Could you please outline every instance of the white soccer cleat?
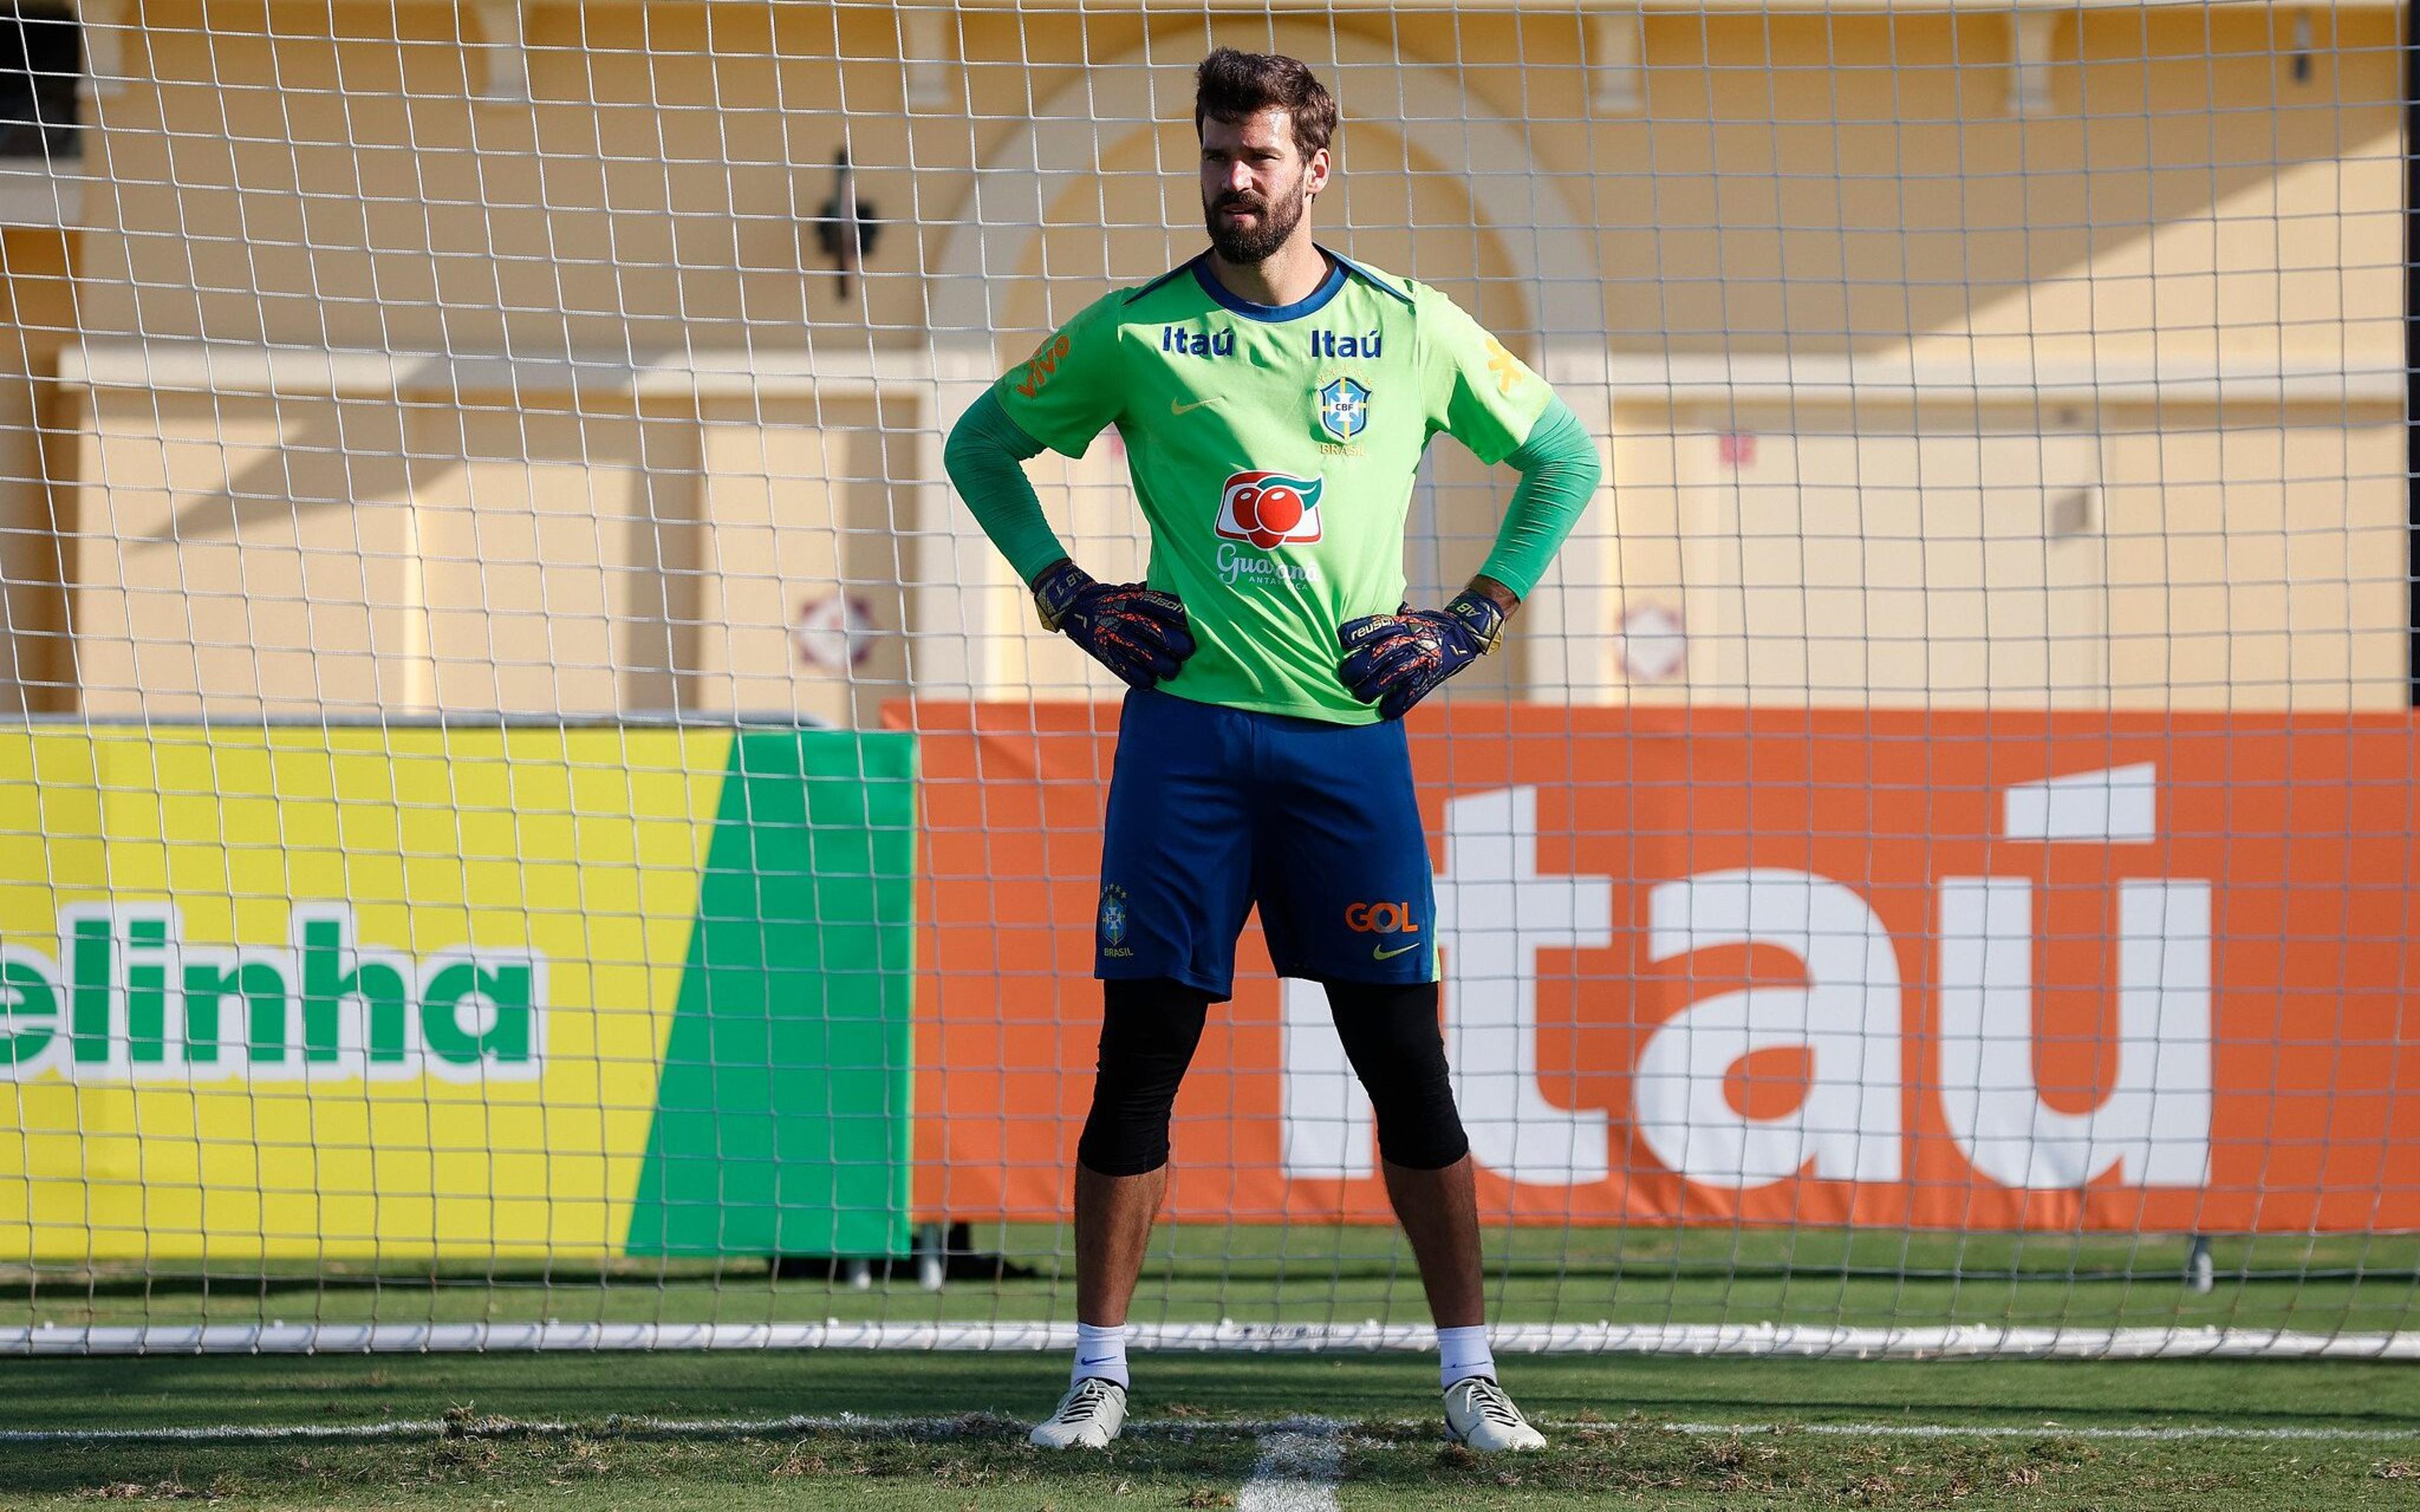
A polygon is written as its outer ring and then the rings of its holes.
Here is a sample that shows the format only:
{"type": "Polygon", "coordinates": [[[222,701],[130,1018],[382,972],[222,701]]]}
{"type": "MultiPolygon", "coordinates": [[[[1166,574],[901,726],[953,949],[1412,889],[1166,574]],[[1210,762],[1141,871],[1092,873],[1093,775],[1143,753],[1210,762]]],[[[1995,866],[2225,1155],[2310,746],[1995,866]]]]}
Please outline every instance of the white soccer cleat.
{"type": "Polygon", "coordinates": [[[1483,1375],[1469,1377],[1447,1389],[1444,1397],[1448,1433],[1454,1442],[1479,1453],[1542,1451],[1547,1446],[1544,1437],[1529,1425],[1495,1379],[1483,1375]]]}
{"type": "Polygon", "coordinates": [[[1113,1381],[1098,1377],[1079,1380],[1066,1393],[1052,1416],[1031,1431],[1030,1442],[1036,1446],[1059,1449],[1078,1447],[1103,1448],[1119,1436],[1126,1414],[1127,1390],[1113,1381]]]}

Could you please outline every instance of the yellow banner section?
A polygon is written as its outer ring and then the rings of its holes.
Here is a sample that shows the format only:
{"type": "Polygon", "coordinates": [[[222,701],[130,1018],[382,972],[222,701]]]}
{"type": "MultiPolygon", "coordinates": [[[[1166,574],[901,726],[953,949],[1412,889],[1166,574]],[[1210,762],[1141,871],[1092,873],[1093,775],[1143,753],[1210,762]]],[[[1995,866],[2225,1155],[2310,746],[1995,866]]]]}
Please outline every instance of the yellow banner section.
{"type": "Polygon", "coordinates": [[[155,729],[0,734],[0,1258],[115,1258],[614,1254],[628,1229],[733,738],[728,732],[527,729],[155,729]]]}

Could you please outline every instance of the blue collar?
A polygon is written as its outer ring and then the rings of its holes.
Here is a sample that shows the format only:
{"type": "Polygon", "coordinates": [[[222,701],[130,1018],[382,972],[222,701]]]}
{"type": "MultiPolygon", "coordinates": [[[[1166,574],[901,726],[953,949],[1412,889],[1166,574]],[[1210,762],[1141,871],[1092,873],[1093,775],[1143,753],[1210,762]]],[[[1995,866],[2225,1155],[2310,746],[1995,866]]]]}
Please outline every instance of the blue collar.
{"type": "Polygon", "coordinates": [[[1328,275],[1312,293],[1293,303],[1279,307],[1249,301],[1221,285],[1210,270],[1206,253],[1192,263],[1192,271],[1200,286],[1224,308],[1238,315],[1263,322],[1284,322],[1319,311],[1343,288],[1349,275],[1342,260],[1330,255],[1328,275]]]}

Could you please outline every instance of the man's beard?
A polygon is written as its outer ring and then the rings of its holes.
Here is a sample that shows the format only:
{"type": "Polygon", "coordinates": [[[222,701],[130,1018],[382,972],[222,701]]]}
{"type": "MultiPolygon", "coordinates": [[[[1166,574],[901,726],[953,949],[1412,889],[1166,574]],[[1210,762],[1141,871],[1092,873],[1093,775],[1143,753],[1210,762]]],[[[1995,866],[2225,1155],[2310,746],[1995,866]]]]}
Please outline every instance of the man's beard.
{"type": "Polygon", "coordinates": [[[1294,234],[1304,214],[1308,199],[1307,185],[1299,178],[1292,193],[1272,202],[1254,196],[1224,195],[1205,208],[1206,229],[1215,251],[1229,263],[1241,266],[1257,265],[1266,260],[1294,234]],[[1220,214],[1227,209],[1251,210],[1257,218],[1253,226],[1245,228],[1223,222],[1220,214]]]}

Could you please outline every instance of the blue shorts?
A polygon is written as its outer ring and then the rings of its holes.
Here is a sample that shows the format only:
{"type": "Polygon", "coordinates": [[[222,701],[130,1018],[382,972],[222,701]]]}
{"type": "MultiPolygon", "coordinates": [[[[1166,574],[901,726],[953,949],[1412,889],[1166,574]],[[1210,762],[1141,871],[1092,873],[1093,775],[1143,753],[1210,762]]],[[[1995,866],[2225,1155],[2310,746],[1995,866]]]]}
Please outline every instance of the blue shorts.
{"type": "Polygon", "coordinates": [[[1437,980],[1432,869],[1402,723],[1342,725],[1202,703],[1154,691],[1137,691],[1125,699],[1108,807],[1096,938],[1096,976],[1105,980],[1172,979],[1223,1000],[1232,995],[1235,943],[1255,903],[1278,974],[1306,980],[1415,984],[1437,980]]]}

